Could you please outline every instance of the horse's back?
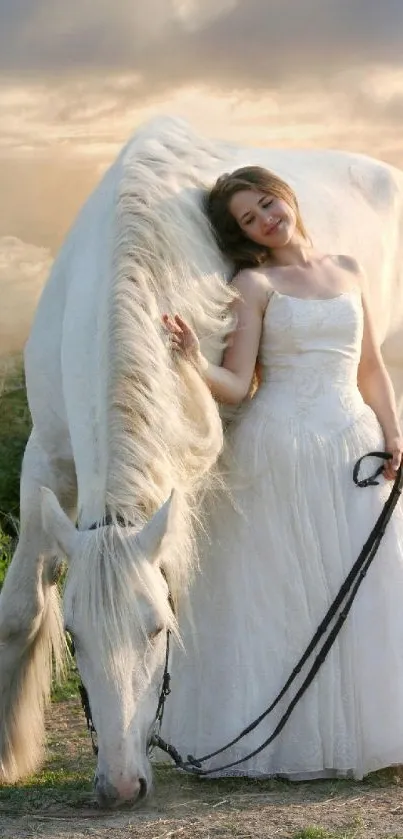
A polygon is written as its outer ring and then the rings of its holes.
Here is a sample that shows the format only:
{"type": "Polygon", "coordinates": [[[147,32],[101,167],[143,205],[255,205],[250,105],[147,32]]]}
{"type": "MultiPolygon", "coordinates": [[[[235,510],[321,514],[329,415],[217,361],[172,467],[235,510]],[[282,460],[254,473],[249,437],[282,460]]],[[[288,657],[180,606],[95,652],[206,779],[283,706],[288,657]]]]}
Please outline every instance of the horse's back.
{"type": "MultiPolygon", "coordinates": [[[[145,148],[147,165],[153,168],[153,153],[157,164],[164,142],[170,155],[177,145],[178,155],[186,151],[190,166],[195,135],[182,124],[163,119],[133,137],[85,204],[56,260],[39,304],[26,351],[27,387],[34,420],[40,422],[46,400],[52,393],[53,409],[69,425],[82,424],[82,412],[91,401],[91,395],[96,391],[91,410],[98,410],[103,398],[105,343],[108,330],[108,295],[113,276],[113,253],[118,235],[116,201],[126,170],[145,148]]],[[[217,143],[218,171],[252,163],[272,169],[290,183],[296,191],[307,228],[318,247],[327,251],[354,255],[366,268],[374,303],[380,340],[384,341],[403,330],[402,220],[403,174],[387,165],[367,157],[351,153],[317,150],[282,150],[228,147],[217,143]]],[[[201,140],[194,152],[195,165],[202,167],[203,145],[201,140]]],[[[195,228],[194,237],[203,235],[195,228]]]]}

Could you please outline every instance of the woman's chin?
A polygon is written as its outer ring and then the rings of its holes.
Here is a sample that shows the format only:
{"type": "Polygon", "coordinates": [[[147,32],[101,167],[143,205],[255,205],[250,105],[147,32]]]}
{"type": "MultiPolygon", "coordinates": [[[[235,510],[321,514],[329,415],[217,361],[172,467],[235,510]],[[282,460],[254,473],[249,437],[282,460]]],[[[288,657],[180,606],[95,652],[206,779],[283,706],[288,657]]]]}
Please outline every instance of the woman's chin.
{"type": "Polygon", "coordinates": [[[291,237],[286,229],[283,228],[276,231],[275,233],[268,236],[260,243],[271,250],[274,250],[285,246],[289,244],[291,240],[291,237]]]}

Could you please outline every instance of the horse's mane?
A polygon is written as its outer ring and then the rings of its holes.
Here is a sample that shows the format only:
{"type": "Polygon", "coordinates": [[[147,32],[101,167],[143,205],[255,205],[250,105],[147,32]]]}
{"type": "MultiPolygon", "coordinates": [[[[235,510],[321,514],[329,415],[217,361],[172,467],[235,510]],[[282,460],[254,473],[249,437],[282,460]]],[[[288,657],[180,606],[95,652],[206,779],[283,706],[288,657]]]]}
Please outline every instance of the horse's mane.
{"type": "MultiPolygon", "coordinates": [[[[57,679],[64,672],[65,645],[57,587],[53,586],[47,590],[41,622],[37,622],[37,630],[33,639],[26,637],[28,633],[20,631],[11,636],[7,645],[3,646],[2,673],[2,683],[0,687],[0,717],[3,723],[0,729],[0,777],[12,781],[32,773],[36,768],[41,758],[45,738],[44,721],[44,710],[50,700],[51,675],[53,670],[57,679]]],[[[28,603],[25,610],[29,614],[32,610],[32,604],[28,603]]],[[[32,625],[30,622],[28,630],[32,636],[32,625]]]]}
{"type": "MultiPolygon", "coordinates": [[[[109,444],[105,505],[112,516],[123,516],[138,527],[152,516],[175,488],[180,489],[175,518],[175,536],[163,566],[175,604],[187,587],[195,556],[193,522],[197,515],[199,494],[209,486],[211,472],[222,446],[222,425],[217,407],[199,375],[189,363],[171,358],[161,320],[162,312],[177,312],[190,321],[199,335],[206,355],[217,360],[232,325],[229,305],[234,296],[226,280],[228,269],[220,255],[203,209],[203,200],[206,190],[224,166],[224,155],[210,143],[194,134],[187,125],[178,120],[166,119],[146,128],[129,143],[121,158],[121,175],[116,196],[112,273],[109,295],[107,434],[109,444]]],[[[87,581],[94,591],[103,589],[96,577],[107,573],[112,584],[117,575],[110,570],[115,563],[124,562],[119,550],[105,550],[105,546],[90,574],[86,568],[87,581]]],[[[122,621],[114,622],[105,614],[108,637],[117,634],[116,647],[125,640],[121,637],[122,621]]],[[[93,616],[99,626],[102,613],[88,590],[88,601],[93,604],[93,616]]]]}

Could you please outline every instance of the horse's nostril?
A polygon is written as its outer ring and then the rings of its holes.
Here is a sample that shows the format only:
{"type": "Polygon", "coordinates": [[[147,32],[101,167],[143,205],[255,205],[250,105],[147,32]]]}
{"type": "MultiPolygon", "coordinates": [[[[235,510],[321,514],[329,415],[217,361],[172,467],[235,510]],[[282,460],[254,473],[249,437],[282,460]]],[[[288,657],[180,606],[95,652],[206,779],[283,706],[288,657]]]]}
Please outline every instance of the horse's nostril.
{"type": "Polygon", "coordinates": [[[148,788],[146,779],[140,776],[139,780],[139,784],[140,786],[138,798],[140,800],[146,797],[148,788]]]}
{"type": "Polygon", "coordinates": [[[95,790],[100,807],[108,809],[118,806],[120,798],[118,790],[102,775],[100,777],[96,776],[95,779],[95,790]]]}
{"type": "Polygon", "coordinates": [[[142,777],[128,781],[115,787],[103,774],[95,777],[95,790],[99,805],[103,808],[111,808],[132,806],[146,797],[148,792],[148,787],[147,780],[142,777]]]}

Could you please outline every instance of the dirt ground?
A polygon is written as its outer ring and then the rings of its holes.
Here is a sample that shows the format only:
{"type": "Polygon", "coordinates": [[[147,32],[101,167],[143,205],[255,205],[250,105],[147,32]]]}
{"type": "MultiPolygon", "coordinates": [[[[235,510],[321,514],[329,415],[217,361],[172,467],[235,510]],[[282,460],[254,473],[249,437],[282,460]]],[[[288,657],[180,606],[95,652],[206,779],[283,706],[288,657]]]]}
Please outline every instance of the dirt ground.
{"type": "Polygon", "coordinates": [[[0,786],[0,839],[80,839],[91,836],[99,838],[112,836],[116,839],[221,839],[227,837],[269,839],[403,839],[403,769],[388,770],[369,777],[365,782],[316,782],[293,784],[281,781],[257,781],[238,779],[207,781],[185,776],[170,767],[161,767],[155,772],[155,792],[140,809],[110,813],[100,811],[93,800],[91,786],[94,764],[80,709],[75,699],[53,705],[48,720],[48,743],[47,760],[42,772],[17,787],[0,786]]]}

